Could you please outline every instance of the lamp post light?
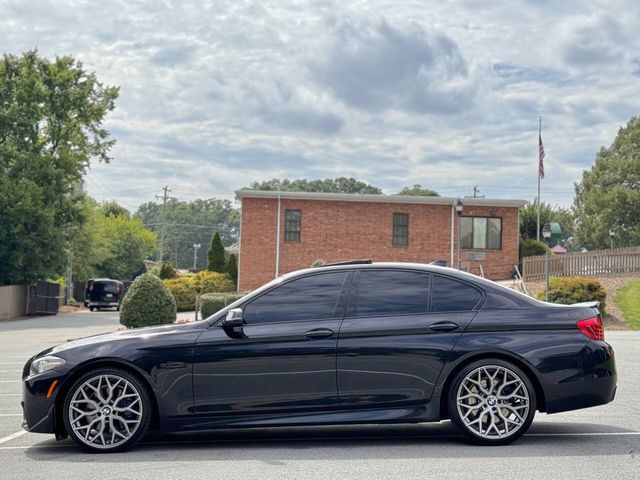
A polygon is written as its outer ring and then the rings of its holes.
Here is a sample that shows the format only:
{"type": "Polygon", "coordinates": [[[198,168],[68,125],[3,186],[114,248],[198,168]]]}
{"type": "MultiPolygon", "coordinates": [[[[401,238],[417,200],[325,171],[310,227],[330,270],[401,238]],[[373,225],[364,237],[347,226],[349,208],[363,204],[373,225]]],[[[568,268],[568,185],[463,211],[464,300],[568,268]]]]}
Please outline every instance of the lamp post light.
{"type": "Polygon", "coordinates": [[[550,281],[549,248],[548,244],[551,237],[551,227],[549,223],[546,223],[543,228],[542,232],[545,244],[547,248],[545,250],[545,277],[546,281],[545,300],[547,302],[549,302],[549,285],[550,281]]]}
{"type": "Polygon", "coordinates": [[[615,234],[615,233],[612,227],[609,231],[610,241],[610,248],[613,249],[613,245],[615,234]]]}
{"type": "Polygon", "coordinates": [[[458,220],[457,224],[458,233],[457,250],[458,270],[461,270],[461,220],[463,208],[463,204],[459,197],[455,205],[455,209],[457,214],[458,220]]]}
{"type": "Polygon", "coordinates": [[[197,252],[198,250],[201,246],[201,244],[197,243],[199,244],[193,244],[194,250],[194,256],[193,269],[195,270],[197,267],[197,252]]]}

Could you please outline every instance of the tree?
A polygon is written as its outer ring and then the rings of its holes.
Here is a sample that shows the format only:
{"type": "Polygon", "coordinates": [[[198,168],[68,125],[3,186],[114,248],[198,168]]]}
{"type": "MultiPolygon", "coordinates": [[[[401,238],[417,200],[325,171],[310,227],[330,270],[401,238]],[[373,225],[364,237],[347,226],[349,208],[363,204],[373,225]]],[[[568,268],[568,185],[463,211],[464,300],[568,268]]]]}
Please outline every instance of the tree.
{"type": "Polygon", "coordinates": [[[83,174],[92,161],[109,161],[108,153],[114,142],[102,125],[106,114],[114,109],[118,88],[103,86],[93,73],[86,73],[81,63],[68,56],[58,57],[53,61],[40,57],[36,51],[30,51],[21,56],[5,55],[0,59],[0,226],[0,284],[25,283],[58,275],[64,272],[68,259],[67,248],[72,240],[72,230],[82,224],[82,196],[77,189],[83,174]]]}
{"type": "Polygon", "coordinates": [[[160,268],[158,277],[163,280],[177,278],[178,275],[173,266],[170,262],[163,262],[160,268]]]}
{"type": "MultiPolygon", "coordinates": [[[[556,222],[560,224],[562,231],[562,243],[567,243],[567,240],[574,235],[574,218],[571,211],[558,206],[552,206],[550,203],[542,202],[540,212],[540,229],[547,223],[556,222]]],[[[519,226],[521,238],[526,239],[537,239],[537,223],[538,203],[535,199],[520,209],[520,222],[519,226]]]]}
{"type": "Polygon", "coordinates": [[[255,190],[282,191],[318,192],[329,193],[345,193],[368,194],[373,194],[382,195],[382,190],[376,187],[357,180],[353,178],[340,177],[333,179],[321,179],[310,181],[306,179],[298,179],[294,180],[284,179],[274,179],[262,182],[253,182],[248,188],[255,190]]]}
{"type": "Polygon", "coordinates": [[[216,231],[211,241],[210,246],[207,253],[208,259],[208,270],[210,271],[223,273],[225,270],[225,252],[224,247],[221,241],[219,233],[216,231]]]}
{"type": "MultiPolygon", "coordinates": [[[[226,245],[230,245],[238,241],[238,235],[240,214],[230,201],[215,199],[199,199],[189,202],[170,199],[166,205],[165,234],[165,259],[171,261],[173,265],[179,268],[189,268],[193,267],[194,244],[208,245],[215,230],[219,232],[222,242],[226,245]]],[[[159,234],[162,221],[162,205],[152,202],[140,206],[133,217],[142,221],[148,229],[159,234]]],[[[196,268],[203,268],[207,266],[206,248],[202,248],[197,251],[196,268]]]]}
{"type": "Polygon", "coordinates": [[[225,271],[230,277],[233,282],[237,285],[238,269],[237,259],[236,255],[232,253],[227,260],[225,267],[225,271]]]}
{"type": "Polygon", "coordinates": [[[414,184],[413,188],[406,187],[401,190],[397,195],[416,196],[434,196],[438,198],[439,194],[433,190],[424,188],[419,184],[414,184]]]}
{"type": "Polygon", "coordinates": [[[100,228],[101,234],[109,246],[107,257],[96,268],[98,275],[125,281],[132,280],[146,271],[144,260],[148,258],[157,250],[157,238],[155,233],[147,230],[142,222],[138,219],[131,219],[124,215],[109,215],[102,218],[100,228]]]}
{"type": "Polygon", "coordinates": [[[640,117],[633,117],[624,128],[620,128],[616,137],[609,148],[602,147],[596,156],[595,163],[589,171],[584,171],[580,182],[575,185],[576,194],[573,205],[576,218],[576,237],[583,246],[590,249],[609,247],[609,231],[613,230],[616,246],[640,245],[640,117]]]}

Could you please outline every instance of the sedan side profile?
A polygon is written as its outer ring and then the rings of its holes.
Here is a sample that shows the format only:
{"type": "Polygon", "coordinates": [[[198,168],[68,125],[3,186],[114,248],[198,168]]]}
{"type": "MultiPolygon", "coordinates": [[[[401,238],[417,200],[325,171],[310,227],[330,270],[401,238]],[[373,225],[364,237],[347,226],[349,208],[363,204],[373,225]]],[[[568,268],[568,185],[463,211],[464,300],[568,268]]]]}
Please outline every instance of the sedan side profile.
{"type": "Polygon", "coordinates": [[[604,341],[603,328],[596,304],[557,305],[541,302],[484,279],[449,268],[422,264],[356,262],[299,271],[280,277],[206,319],[196,323],[120,331],[72,341],[43,351],[28,361],[23,370],[23,425],[29,432],[54,433],[59,440],[69,436],[84,450],[107,453],[132,447],[150,429],[182,431],[222,428],[329,424],[437,422],[449,418],[466,439],[476,444],[499,445],[514,441],[528,430],[536,412],[555,413],[609,403],[616,393],[616,373],[613,348],[604,341]]]}

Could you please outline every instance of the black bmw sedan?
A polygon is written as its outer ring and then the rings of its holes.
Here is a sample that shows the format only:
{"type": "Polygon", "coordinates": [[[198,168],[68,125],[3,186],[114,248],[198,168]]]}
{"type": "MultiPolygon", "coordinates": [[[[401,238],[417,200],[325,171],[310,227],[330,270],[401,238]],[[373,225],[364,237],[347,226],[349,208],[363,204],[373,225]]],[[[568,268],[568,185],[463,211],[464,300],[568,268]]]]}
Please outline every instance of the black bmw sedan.
{"type": "Polygon", "coordinates": [[[43,351],[26,362],[23,374],[23,427],[31,432],[52,433],[59,439],[69,436],[84,450],[107,453],[132,447],[149,429],[176,431],[239,427],[365,423],[409,423],[451,420],[466,439],[477,444],[498,445],[514,441],[528,430],[536,411],[552,414],[612,402],[617,388],[613,348],[604,341],[602,322],[595,304],[559,305],[544,303],[475,276],[447,268],[423,264],[355,263],[303,270],[278,278],[201,322],[122,331],[75,340],[43,351]]]}

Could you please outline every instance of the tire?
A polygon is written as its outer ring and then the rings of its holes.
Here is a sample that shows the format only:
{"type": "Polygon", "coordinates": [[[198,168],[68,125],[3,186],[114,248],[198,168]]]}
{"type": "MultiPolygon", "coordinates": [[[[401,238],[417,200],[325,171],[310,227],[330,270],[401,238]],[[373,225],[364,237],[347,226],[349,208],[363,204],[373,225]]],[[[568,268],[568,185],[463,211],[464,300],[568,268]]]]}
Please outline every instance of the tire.
{"type": "Polygon", "coordinates": [[[470,363],[457,373],[450,386],[447,396],[447,402],[450,418],[458,430],[468,442],[480,445],[503,445],[513,442],[526,433],[532,422],[536,411],[536,396],[534,386],[526,373],[510,362],[494,358],[487,358],[470,363]]]}
{"type": "Polygon", "coordinates": [[[88,308],[91,310],[89,311],[93,312],[94,311],[94,307],[92,306],[88,308]]]}
{"type": "Polygon", "coordinates": [[[127,450],[136,444],[145,434],[149,426],[153,412],[153,405],[149,391],[139,379],[128,371],[116,368],[98,368],[88,372],[75,381],[67,393],[63,405],[63,417],[66,430],[69,435],[81,449],[94,453],[109,453],[127,450]]]}

